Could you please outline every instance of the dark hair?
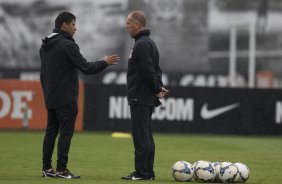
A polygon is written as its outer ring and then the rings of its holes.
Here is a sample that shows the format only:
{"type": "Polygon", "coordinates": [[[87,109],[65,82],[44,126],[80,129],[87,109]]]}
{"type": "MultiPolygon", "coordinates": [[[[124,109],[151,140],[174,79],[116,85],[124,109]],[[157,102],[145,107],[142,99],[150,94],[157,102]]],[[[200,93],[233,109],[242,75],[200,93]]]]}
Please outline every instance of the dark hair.
{"type": "Polygon", "coordinates": [[[146,27],[146,17],[143,11],[136,10],[131,12],[130,11],[131,18],[135,21],[139,23],[144,27],[146,27]]]}
{"type": "Polygon", "coordinates": [[[61,26],[62,26],[64,22],[69,23],[73,21],[74,20],[75,22],[76,18],[75,15],[71,14],[73,13],[67,12],[61,12],[57,17],[55,20],[55,28],[61,28],[61,26]]]}

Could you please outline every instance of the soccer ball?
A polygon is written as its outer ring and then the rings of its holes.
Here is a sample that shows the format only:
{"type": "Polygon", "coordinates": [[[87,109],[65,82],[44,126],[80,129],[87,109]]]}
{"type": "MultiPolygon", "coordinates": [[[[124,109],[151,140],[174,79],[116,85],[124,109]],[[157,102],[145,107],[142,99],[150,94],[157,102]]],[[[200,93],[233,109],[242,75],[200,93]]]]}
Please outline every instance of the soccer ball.
{"type": "Polygon", "coordinates": [[[191,181],[191,180],[193,177],[194,170],[191,164],[185,161],[178,161],[173,165],[172,170],[172,174],[173,178],[177,181],[191,181]]]}
{"type": "Polygon", "coordinates": [[[212,163],[215,169],[216,175],[216,181],[220,181],[219,182],[221,181],[219,178],[220,166],[221,168],[222,163],[225,164],[233,164],[230,162],[214,162],[212,163]]]}
{"type": "Polygon", "coordinates": [[[233,183],[237,180],[239,176],[239,172],[237,166],[229,162],[223,162],[221,165],[218,177],[222,182],[227,183],[233,183]]]}
{"type": "Polygon", "coordinates": [[[222,163],[220,162],[213,162],[212,164],[215,170],[216,176],[215,180],[216,182],[220,182],[221,181],[218,176],[219,174],[220,168],[222,163]]]}
{"type": "Polygon", "coordinates": [[[250,171],[248,167],[244,164],[239,162],[236,162],[238,163],[233,164],[237,166],[239,172],[239,176],[236,180],[235,182],[238,183],[243,183],[248,180],[250,171]]]}
{"type": "Polygon", "coordinates": [[[214,167],[212,163],[208,161],[204,161],[200,160],[202,161],[198,161],[193,164],[194,170],[194,179],[201,182],[213,182],[215,180],[216,176],[215,168],[214,167]]]}

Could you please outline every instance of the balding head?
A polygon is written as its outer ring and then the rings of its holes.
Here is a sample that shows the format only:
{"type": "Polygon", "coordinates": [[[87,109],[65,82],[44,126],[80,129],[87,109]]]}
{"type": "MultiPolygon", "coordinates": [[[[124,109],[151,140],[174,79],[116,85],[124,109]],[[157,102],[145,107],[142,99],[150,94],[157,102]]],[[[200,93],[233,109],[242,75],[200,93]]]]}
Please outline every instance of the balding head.
{"type": "Polygon", "coordinates": [[[127,27],[126,27],[128,32],[133,39],[140,31],[141,31],[145,29],[146,25],[146,18],[143,12],[141,11],[134,11],[130,12],[127,18],[126,24],[127,22],[127,27]]]}
{"type": "Polygon", "coordinates": [[[143,11],[135,10],[137,11],[133,11],[129,13],[129,16],[131,16],[131,19],[136,22],[139,23],[140,23],[140,24],[144,29],[146,26],[146,19],[145,15],[143,11]]]}

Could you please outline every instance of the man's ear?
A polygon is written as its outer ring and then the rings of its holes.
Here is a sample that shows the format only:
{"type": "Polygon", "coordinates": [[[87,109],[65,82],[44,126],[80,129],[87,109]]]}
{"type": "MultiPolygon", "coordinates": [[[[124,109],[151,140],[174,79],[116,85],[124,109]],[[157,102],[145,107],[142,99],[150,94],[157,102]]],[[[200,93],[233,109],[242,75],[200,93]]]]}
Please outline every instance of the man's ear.
{"type": "Polygon", "coordinates": [[[135,27],[138,29],[142,26],[138,23],[135,23],[135,27]]]}
{"type": "Polygon", "coordinates": [[[65,29],[66,25],[66,21],[65,23],[64,21],[61,27],[61,29],[65,29]]]}

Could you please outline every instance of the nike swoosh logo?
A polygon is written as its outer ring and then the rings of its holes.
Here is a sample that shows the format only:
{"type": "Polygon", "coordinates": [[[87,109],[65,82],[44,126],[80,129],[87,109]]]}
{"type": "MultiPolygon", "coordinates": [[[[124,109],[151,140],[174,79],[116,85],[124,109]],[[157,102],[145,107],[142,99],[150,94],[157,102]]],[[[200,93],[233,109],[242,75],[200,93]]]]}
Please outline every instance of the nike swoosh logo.
{"type": "Polygon", "coordinates": [[[133,175],[132,180],[139,180],[143,178],[139,178],[134,176],[133,175]]]}
{"type": "Polygon", "coordinates": [[[71,175],[65,176],[59,174],[58,176],[63,178],[70,179],[72,178],[71,175]]]}
{"type": "Polygon", "coordinates": [[[204,119],[210,119],[220,115],[237,107],[241,104],[238,103],[233,104],[226,106],[210,110],[208,109],[208,105],[209,104],[205,103],[202,108],[201,111],[201,117],[204,119]]]}

